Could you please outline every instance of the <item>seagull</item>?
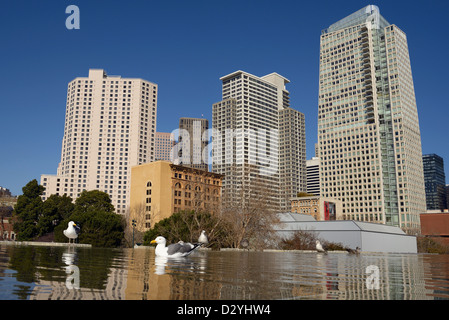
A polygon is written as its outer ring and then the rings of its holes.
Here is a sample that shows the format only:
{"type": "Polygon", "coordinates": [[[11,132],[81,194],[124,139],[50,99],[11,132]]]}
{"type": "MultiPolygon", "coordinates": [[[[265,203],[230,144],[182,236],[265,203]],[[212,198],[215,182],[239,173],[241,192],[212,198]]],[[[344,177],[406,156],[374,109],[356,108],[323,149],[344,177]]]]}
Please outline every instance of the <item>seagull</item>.
{"type": "Polygon", "coordinates": [[[155,239],[150,242],[152,244],[157,243],[155,251],[156,256],[167,257],[177,258],[178,257],[185,257],[189,255],[196,249],[201,246],[201,243],[197,243],[193,244],[187,242],[187,243],[181,241],[177,243],[166,246],[166,240],[163,236],[159,236],[155,239]]]}
{"type": "Polygon", "coordinates": [[[70,244],[71,240],[75,241],[75,240],[78,236],[80,232],[80,227],[76,225],[73,221],[70,221],[68,224],[68,228],[62,232],[68,239],[69,237],[69,242],[70,244]]]}
{"type": "Polygon", "coordinates": [[[350,248],[348,248],[345,250],[349,252],[347,253],[353,254],[357,254],[357,256],[360,252],[360,248],[358,247],[357,246],[355,250],[350,248]]]}
{"type": "Polygon", "coordinates": [[[202,244],[206,245],[208,244],[208,240],[205,230],[202,230],[201,234],[198,239],[198,242],[202,244]]]}
{"type": "Polygon", "coordinates": [[[318,239],[317,241],[316,239],[316,249],[318,252],[322,252],[326,254],[327,254],[327,248],[324,244],[324,248],[323,246],[318,239]]]}

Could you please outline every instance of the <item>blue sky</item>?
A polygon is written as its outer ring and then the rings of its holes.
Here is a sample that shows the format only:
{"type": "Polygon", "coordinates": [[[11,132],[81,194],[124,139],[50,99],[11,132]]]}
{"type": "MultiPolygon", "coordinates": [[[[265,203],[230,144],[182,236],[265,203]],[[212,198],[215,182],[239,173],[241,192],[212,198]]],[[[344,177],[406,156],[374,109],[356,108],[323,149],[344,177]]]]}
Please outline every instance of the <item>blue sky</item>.
{"type": "Polygon", "coordinates": [[[230,0],[224,1],[213,0],[103,1],[96,0],[44,1],[10,1],[3,3],[0,12],[0,91],[1,146],[0,151],[0,186],[8,188],[16,195],[20,195],[22,187],[32,179],[40,180],[40,174],[55,174],[60,160],[64,123],[67,83],[77,77],[87,76],[89,68],[101,68],[111,75],[142,78],[159,84],[157,119],[157,131],[170,132],[176,128],[180,117],[204,117],[211,120],[212,104],[221,100],[221,76],[240,69],[258,76],[276,72],[292,81],[288,86],[292,107],[304,113],[306,117],[307,158],[314,156],[314,144],[317,140],[318,83],[319,69],[319,42],[321,30],[340,19],[369,4],[378,5],[382,14],[390,23],[395,24],[407,34],[421,129],[423,153],[435,153],[445,158],[445,172],[449,177],[449,145],[448,138],[449,102],[449,75],[447,22],[449,18],[449,4],[446,0],[410,1],[355,1],[230,0]],[[80,30],[68,30],[65,26],[66,6],[76,4],[80,10],[80,30]]]}

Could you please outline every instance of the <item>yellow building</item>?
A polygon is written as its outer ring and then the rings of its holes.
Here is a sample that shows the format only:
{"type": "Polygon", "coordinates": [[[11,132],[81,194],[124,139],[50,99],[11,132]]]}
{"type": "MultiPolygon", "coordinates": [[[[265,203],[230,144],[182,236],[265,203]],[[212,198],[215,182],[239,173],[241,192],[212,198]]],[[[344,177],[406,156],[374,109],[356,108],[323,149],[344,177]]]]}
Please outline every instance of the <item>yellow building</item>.
{"type": "Polygon", "coordinates": [[[304,196],[300,197],[296,197],[291,199],[291,211],[297,213],[307,214],[313,216],[317,221],[336,220],[342,220],[342,202],[336,199],[326,198],[318,196],[304,196]]]}
{"type": "Polygon", "coordinates": [[[157,222],[170,216],[176,212],[186,210],[205,211],[213,214],[219,211],[221,200],[221,188],[223,175],[201,170],[173,164],[168,161],[158,161],[131,167],[130,216],[130,220],[136,219],[136,229],[143,232],[149,230],[157,222]]]}

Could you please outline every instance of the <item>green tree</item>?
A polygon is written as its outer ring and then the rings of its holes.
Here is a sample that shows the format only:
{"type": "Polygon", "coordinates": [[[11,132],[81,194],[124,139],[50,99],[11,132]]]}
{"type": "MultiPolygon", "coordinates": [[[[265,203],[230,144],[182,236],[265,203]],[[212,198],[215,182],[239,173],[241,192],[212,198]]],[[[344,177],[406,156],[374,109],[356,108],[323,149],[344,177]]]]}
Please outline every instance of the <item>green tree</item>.
{"type": "Polygon", "coordinates": [[[67,227],[69,221],[73,221],[82,228],[78,238],[79,243],[83,243],[90,244],[95,247],[116,247],[120,245],[124,236],[124,231],[122,217],[116,214],[108,194],[97,190],[83,191],[75,203],[73,213],[64,220],[61,223],[55,230],[55,241],[66,242],[69,240],[62,234],[67,227]]]}
{"type": "Polygon", "coordinates": [[[18,197],[17,203],[14,209],[14,214],[16,218],[16,221],[13,228],[17,236],[17,240],[22,241],[32,240],[38,235],[37,222],[41,214],[43,202],[41,196],[45,188],[38,184],[36,178],[27,184],[22,190],[23,194],[18,197]]]}
{"type": "Polygon", "coordinates": [[[74,206],[72,198],[65,195],[61,196],[57,195],[51,195],[42,205],[42,209],[36,226],[37,230],[38,236],[41,236],[54,231],[55,226],[59,225],[60,222],[67,218],[72,214],[74,210],[74,206]]]}

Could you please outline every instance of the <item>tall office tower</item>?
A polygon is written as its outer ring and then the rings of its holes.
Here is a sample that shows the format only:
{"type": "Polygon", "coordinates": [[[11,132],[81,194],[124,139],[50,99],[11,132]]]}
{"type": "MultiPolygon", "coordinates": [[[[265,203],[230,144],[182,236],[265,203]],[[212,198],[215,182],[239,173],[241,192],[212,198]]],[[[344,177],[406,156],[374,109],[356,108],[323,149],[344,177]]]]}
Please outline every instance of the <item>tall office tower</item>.
{"type": "Polygon", "coordinates": [[[289,93],[284,86],[290,81],[276,73],[272,73],[263,77],[258,77],[242,71],[237,71],[220,78],[222,85],[222,101],[213,104],[212,126],[213,132],[213,154],[212,171],[224,175],[222,190],[224,207],[235,205],[256,194],[262,194],[270,210],[284,210],[289,204],[290,196],[296,196],[297,191],[304,185],[305,165],[305,148],[304,115],[289,107],[289,93]],[[281,192],[280,188],[285,188],[289,192],[281,192]]]}
{"type": "Polygon", "coordinates": [[[428,154],[423,156],[424,178],[425,184],[426,200],[427,206],[427,210],[442,210],[447,209],[446,188],[445,174],[444,167],[444,162],[443,158],[435,154],[428,154]]]}
{"type": "Polygon", "coordinates": [[[208,154],[207,150],[209,142],[208,135],[209,123],[207,119],[199,118],[180,118],[179,123],[179,132],[178,143],[179,151],[177,164],[197,169],[208,171],[208,154]]]}
{"type": "Polygon", "coordinates": [[[64,134],[62,144],[61,161],[58,166],[57,175],[41,175],[41,183],[45,188],[44,199],[52,194],[66,194],[75,200],[83,190],[100,190],[109,194],[117,213],[124,214],[128,208],[129,202],[131,167],[137,165],[154,161],[154,137],[156,129],[157,85],[146,80],[133,78],[122,78],[118,76],[108,76],[104,70],[98,69],[89,69],[89,77],[79,77],[69,82],[68,87],[64,134]]]}
{"type": "Polygon", "coordinates": [[[155,137],[155,161],[161,160],[172,161],[171,154],[173,148],[175,144],[174,137],[173,133],[160,132],[156,132],[155,137]]]}
{"type": "Polygon", "coordinates": [[[320,158],[316,157],[314,157],[311,159],[306,161],[306,173],[307,189],[307,193],[314,194],[315,196],[319,196],[320,194],[320,158]]]}
{"type": "Polygon", "coordinates": [[[377,222],[401,227],[407,233],[420,233],[420,221],[419,214],[425,210],[425,198],[420,131],[406,36],[397,26],[389,24],[380,14],[378,7],[370,5],[339,21],[322,31],[320,53],[319,104],[318,126],[319,154],[321,161],[321,190],[322,196],[340,199],[343,203],[343,216],[347,219],[377,222]]]}

